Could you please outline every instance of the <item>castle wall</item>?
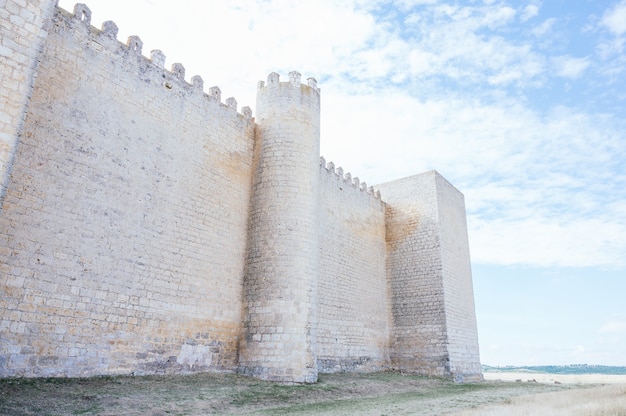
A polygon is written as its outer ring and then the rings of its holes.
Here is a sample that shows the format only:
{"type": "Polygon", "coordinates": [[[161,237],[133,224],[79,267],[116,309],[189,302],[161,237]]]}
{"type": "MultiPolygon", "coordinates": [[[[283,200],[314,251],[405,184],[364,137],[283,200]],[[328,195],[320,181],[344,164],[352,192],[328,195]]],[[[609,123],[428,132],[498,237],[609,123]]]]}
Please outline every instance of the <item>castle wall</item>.
{"type": "Polygon", "coordinates": [[[327,167],[323,158],[320,167],[320,274],[318,286],[318,363],[320,372],[355,371],[376,371],[386,368],[389,358],[390,305],[388,282],[385,273],[385,207],[380,198],[362,189],[358,179],[343,174],[341,168],[336,170],[332,164],[327,167]]]}
{"type": "Polygon", "coordinates": [[[320,92],[314,79],[303,85],[297,72],[289,73],[289,82],[280,82],[276,72],[258,86],[256,124],[247,106],[237,113],[237,102],[231,97],[223,105],[219,88],[212,87],[205,93],[202,79],[195,75],[188,84],[181,63],[164,70],[165,56],[158,50],[143,58],[141,39],[132,35],[124,45],[117,40],[117,26],[109,20],[100,30],[90,26],[91,11],[83,4],[76,5],[73,15],[54,7],[53,0],[5,1],[0,14],[0,325],[0,377],[69,376],[235,371],[268,380],[296,383],[317,381],[318,372],[371,371],[391,368],[420,374],[452,377],[457,381],[481,379],[469,252],[463,195],[434,171],[376,186],[384,196],[319,158],[320,92]]]}
{"type": "Polygon", "coordinates": [[[184,69],[178,65],[170,72],[163,69],[163,54],[154,52],[151,61],[141,56],[141,40],[132,37],[126,46],[115,40],[116,26],[107,21],[102,32],[88,25],[89,15],[87,8],[76,17],[58,9],[46,42],[0,220],[0,285],[3,294],[0,300],[0,376],[83,376],[103,374],[234,370],[237,365],[237,347],[242,325],[241,304],[254,132],[249,110],[239,115],[234,99],[220,104],[219,89],[213,88],[207,97],[197,76],[191,86],[184,81],[184,69]]]}
{"type": "Polygon", "coordinates": [[[49,0],[34,0],[30,1],[4,0],[0,9],[0,78],[0,213],[2,209],[2,202],[8,182],[13,162],[34,82],[39,57],[41,53],[51,17],[53,13],[55,1],[49,0]]]}
{"type": "Polygon", "coordinates": [[[393,332],[391,342],[391,367],[420,374],[452,377],[457,380],[481,378],[469,252],[463,195],[435,171],[431,171],[377,186],[387,203],[387,245],[388,253],[387,272],[391,281],[392,293],[393,332]]]}

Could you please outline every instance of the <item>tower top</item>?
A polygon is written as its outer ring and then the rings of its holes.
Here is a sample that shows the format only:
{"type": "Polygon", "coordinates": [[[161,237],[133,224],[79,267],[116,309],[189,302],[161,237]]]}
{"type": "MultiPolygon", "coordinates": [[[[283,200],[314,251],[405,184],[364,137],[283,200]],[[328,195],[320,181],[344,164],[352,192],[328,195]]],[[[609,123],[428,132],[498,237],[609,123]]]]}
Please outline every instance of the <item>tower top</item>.
{"type": "Polygon", "coordinates": [[[275,72],[271,72],[267,77],[267,83],[264,81],[258,81],[258,90],[266,88],[278,88],[279,84],[286,85],[290,85],[294,87],[308,87],[312,90],[319,94],[320,90],[317,86],[317,80],[312,77],[307,78],[307,85],[301,83],[301,73],[292,70],[289,74],[289,81],[281,83],[279,74],[275,72]]]}

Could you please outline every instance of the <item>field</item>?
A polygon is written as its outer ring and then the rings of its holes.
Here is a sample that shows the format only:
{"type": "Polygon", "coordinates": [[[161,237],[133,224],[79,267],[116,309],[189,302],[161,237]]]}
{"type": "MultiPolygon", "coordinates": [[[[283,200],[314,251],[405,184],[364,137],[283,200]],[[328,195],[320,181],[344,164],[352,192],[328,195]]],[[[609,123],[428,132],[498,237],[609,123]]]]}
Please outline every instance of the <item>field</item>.
{"type": "MultiPolygon", "coordinates": [[[[538,375],[524,372],[524,382],[494,381],[469,384],[454,384],[447,380],[427,378],[394,373],[352,374],[323,374],[315,385],[287,386],[264,382],[232,374],[201,374],[184,376],[104,377],[85,379],[18,379],[0,380],[0,415],[140,415],[145,416],[230,414],[309,415],[542,415],[626,416],[626,384],[614,384],[602,386],[561,383],[545,384],[526,380],[537,379],[538,375]]],[[[621,382],[626,383],[626,376],[622,376],[621,382]]],[[[488,380],[493,374],[486,373],[488,380]]]]}
{"type": "Polygon", "coordinates": [[[485,372],[484,377],[486,381],[529,382],[527,381],[549,384],[589,385],[614,384],[626,384],[626,375],[604,374],[567,374],[539,373],[527,372],[485,372]]]}
{"type": "Polygon", "coordinates": [[[542,416],[626,416],[626,385],[620,384],[588,388],[581,388],[568,391],[554,392],[536,395],[512,397],[499,404],[484,406],[479,409],[467,410],[455,414],[459,416],[521,416],[525,415],[542,416]]]}

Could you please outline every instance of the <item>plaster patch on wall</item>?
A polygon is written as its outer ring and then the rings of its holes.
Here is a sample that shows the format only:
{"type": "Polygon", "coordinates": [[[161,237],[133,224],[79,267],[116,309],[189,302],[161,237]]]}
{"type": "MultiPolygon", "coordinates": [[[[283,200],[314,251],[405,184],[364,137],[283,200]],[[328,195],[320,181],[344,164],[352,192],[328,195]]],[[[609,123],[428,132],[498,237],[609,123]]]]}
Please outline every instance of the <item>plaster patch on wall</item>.
{"type": "Polygon", "coordinates": [[[212,362],[212,355],[210,346],[200,345],[195,345],[185,344],[181,346],[181,350],[177,358],[177,363],[183,365],[189,365],[190,367],[197,366],[210,366],[212,362]]]}

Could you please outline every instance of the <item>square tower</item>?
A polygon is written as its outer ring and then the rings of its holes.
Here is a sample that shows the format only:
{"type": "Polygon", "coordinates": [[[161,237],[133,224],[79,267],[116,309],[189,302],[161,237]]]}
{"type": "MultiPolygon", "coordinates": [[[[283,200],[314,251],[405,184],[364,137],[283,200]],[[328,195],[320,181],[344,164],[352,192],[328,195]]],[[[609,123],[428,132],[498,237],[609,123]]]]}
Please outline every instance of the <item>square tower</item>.
{"type": "Polygon", "coordinates": [[[467,230],[463,195],[436,171],[430,171],[425,173],[390,182],[377,186],[387,204],[387,272],[391,287],[392,313],[391,366],[399,370],[434,376],[452,377],[457,381],[483,379],[480,364],[467,230]]]}

